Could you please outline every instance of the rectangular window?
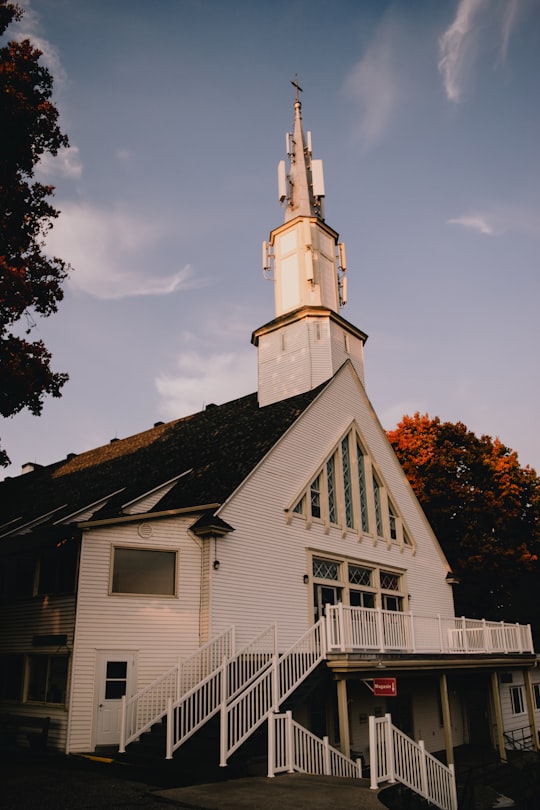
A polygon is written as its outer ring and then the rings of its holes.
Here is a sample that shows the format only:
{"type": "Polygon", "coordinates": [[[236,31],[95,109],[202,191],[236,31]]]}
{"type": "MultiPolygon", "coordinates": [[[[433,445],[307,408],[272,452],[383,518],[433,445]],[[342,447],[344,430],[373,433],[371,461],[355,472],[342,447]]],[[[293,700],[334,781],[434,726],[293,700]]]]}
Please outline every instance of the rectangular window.
{"type": "Polygon", "coordinates": [[[524,703],[523,688],[522,686],[510,686],[510,692],[511,710],[513,715],[517,715],[525,713],[524,703]]]}
{"type": "Polygon", "coordinates": [[[349,439],[347,435],[342,441],[341,445],[342,455],[343,477],[345,512],[346,524],[348,528],[354,528],[352,497],[350,460],[349,451],[349,439]]]}
{"type": "Polygon", "coordinates": [[[533,693],[535,709],[540,711],[540,683],[534,683],[532,684],[533,688],[533,693]]]}
{"type": "Polygon", "coordinates": [[[335,468],[334,455],[328,460],[326,469],[327,473],[328,508],[328,517],[330,523],[337,523],[336,497],[335,488],[335,468]]]}
{"type": "Polygon", "coordinates": [[[34,583],[36,560],[35,554],[28,553],[4,557],[0,563],[0,582],[1,596],[3,601],[10,601],[32,597],[34,590],[34,583]]]}
{"type": "Polygon", "coordinates": [[[0,700],[6,700],[21,701],[22,692],[24,659],[23,655],[12,654],[0,657],[0,700]]]}
{"type": "Polygon", "coordinates": [[[57,704],[65,704],[66,698],[68,660],[67,656],[32,655],[28,657],[28,682],[26,699],[30,702],[41,702],[57,704]]]}
{"type": "Polygon", "coordinates": [[[310,490],[311,494],[311,513],[312,517],[319,518],[321,517],[321,509],[320,486],[320,476],[316,476],[318,477],[312,482],[310,490]]]}
{"type": "Polygon", "coordinates": [[[38,594],[72,593],[75,591],[78,548],[76,543],[64,541],[54,548],[42,552],[39,560],[38,594]]]}
{"type": "Polygon", "coordinates": [[[397,526],[396,517],[394,514],[393,509],[389,503],[389,516],[390,536],[393,541],[397,540],[397,526]]]}
{"type": "Polygon", "coordinates": [[[339,563],[334,561],[321,559],[317,558],[313,558],[313,575],[315,578],[326,579],[337,581],[339,580],[339,563]]]}
{"type": "Polygon", "coordinates": [[[176,564],[177,556],[175,551],[161,551],[120,547],[114,547],[113,556],[112,593],[167,596],[174,596],[176,592],[176,564]]]}
{"type": "Polygon", "coordinates": [[[365,473],[365,467],[364,456],[358,442],[357,445],[358,477],[360,504],[362,527],[363,532],[369,532],[368,510],[367,499],[367,493],[365,473]]]}

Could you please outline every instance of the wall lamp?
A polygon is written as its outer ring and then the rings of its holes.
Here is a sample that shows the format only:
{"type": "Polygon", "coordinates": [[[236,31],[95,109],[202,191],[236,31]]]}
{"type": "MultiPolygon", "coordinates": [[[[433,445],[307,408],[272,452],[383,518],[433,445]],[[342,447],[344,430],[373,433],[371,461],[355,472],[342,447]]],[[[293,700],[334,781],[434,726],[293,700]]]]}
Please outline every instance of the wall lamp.
{"type": "Polygon", "coordinates": [[[213,562],[213,566],[214,570],[219,570],[220,566],[220,561],[216,559],[213,562]]]}
{"type": "Polygon", "coordinates": [[[308,574],[304,574],[303,577],[303,583],[307,585],[308,583],[309,585],[309,576],[308,574]]]}

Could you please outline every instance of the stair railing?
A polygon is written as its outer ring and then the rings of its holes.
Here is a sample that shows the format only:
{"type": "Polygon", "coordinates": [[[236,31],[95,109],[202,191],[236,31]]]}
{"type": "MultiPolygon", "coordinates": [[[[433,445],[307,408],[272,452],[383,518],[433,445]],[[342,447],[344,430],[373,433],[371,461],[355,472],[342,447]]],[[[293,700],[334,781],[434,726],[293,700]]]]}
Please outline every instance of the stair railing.
{"type": "Polygon", "coordinates": [[[380,783],[387,781],[391,783],[398,781],[405,785],[442,810],[457,810],[457,792],[454,765],[446,766],[426,751],[423,741],[415,742],[392,724],[390,713],[380,718],[369,716],[370,766],[371,788],[376,790],[380,783]]]}
{"type": "Polygon", "coordinates": [[[281,704],[325,657],[326,652],[325,621],[323,617],[280,657],[276,654],[271,663],[249,687],[245,689],[235,698],[222,706],[220,730],[220,767],[226,766],[228,759],[266,719],[271,711],[277,712],[281,704]]]}
{"type": "Polygon", "coordinates": [[[360,759],[353,761],[331,746],[327,736],[322,739],[316,736],[292,719],[292,711],[281,714],[268,713],[268,777],[274,777],[277,773],[288,772],[298,772],[312,774],[354,778],[362,778],[362,765],[360,759]]]}
{"type": "Polygon", "coordinates": [[[220,667],[205,677],[177,700],[169,699],[166,712],[167,720],[166,758],[171,759],[175,751],[225,705],[229,700],[233,699],[265,669],[276,656],[276,627],[273,623],[231,658],[224,657],[220,667]]]}
{"type": "Polygon", "coordinates": [[[137,739],[155,723],[160,721],[165,714],[170,700],[176,701],[183,694],[221,665],[224,657],[230,658],[234,654],[235,638],[235,630],[232,626],[201,647],[185,660],[172,667],[130,698],[122,697],[119,753],[124,753],[127,745],[137,739]]]}

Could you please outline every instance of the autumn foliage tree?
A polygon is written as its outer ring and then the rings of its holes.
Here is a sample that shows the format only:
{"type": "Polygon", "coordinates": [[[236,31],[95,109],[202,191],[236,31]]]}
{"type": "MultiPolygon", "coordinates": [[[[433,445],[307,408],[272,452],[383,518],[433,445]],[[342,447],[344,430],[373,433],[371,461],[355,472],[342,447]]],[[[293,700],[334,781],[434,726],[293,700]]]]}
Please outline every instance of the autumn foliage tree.
{"type": "Polygon", "coordinates": [[[452,423],[417,413],[413,416],[405,416],[395,429],[388,433],[389,439],[449,561],[462,583],[454,591],[457,612],[462,615],[535,623],[540,631],[540,616],[538,592],[540,584],[540,480],[533,468],[520,466],[517,454],[495,439],[485,435],[478,437],[460,422],[452,423]]]}
{"type": "MultiPolygon", "coordinates": [[[[62,284],[69,268],[61,259],[48,257],[44,252],[44,239],[58,213],[48,201],[55,189],[34,180],[35,167],[45,153],[56,155],[60,149],[68,145],[68,140],[58,127],[58,111],[51,102],[53,79],[47,68],[40,64],[41,52],[33,47],[28,39],[21,42],[10,41],[0,49],[0,107],[1,137],[0,160],[0,414],[7,418],[27,407],[35,416],[41,413],[44,395],[60,396],[60,390],[68,378],[66,374],[53,372],[50,365],[51,355],[41,340],[31,341],[29,337],[37,316],[48,316],[55,312],[63,296],[62,284]]],[[[15,4],[0,0],[0,37],[12,21],[20,19],[22,12],[15,4]]],[[[0,466],[9,462],[6,452],[0,448],[0,466]]]]}

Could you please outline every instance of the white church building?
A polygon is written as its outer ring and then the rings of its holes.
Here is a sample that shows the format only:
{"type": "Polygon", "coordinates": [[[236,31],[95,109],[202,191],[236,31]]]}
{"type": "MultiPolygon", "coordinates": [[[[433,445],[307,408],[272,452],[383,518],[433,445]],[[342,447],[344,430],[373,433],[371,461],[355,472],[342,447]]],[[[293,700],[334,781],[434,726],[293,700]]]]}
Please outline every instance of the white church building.
{"type": "Polygon", "coordinates": [[[263,247],[264,269],[274,286],[275,318],[252,333],[258,360],[258,392],[178,420],[157,424],[143,433],[43,466],[27,465],[21,475],[0,483],[0,714],[29,718],[50,717],[48,744],[67,752],[92,752],[106,745],[129,751],[157,721],[166,727],[162,753],[182,766],[183,742],[217,716],[215,757],[224,766],[254,732],[287,707],[296,722],[346,755],[370,760],[370,719],[391,715],[393,725],[452,765],[455,747],[470,743],[495,748],[502,759],[519,736],[538,749],[540,684],[529,626],[454,616],[455,578],[371,405],[364,385],[364,332],[343,318],[347,274],[344,245],[325,219],[322,163],[312,158],[310,133],[304,134],[297,88],[287,159],[278,170],[279,197],[286,213],[263,247]]]}

